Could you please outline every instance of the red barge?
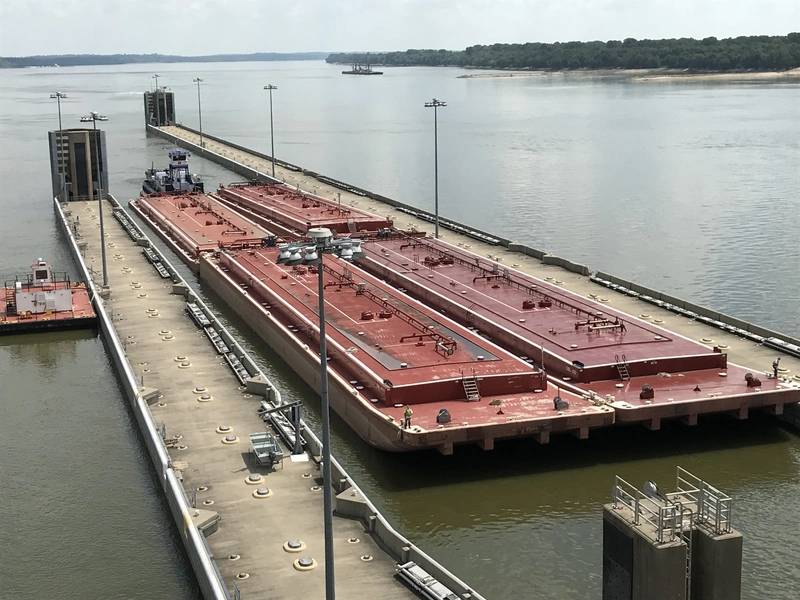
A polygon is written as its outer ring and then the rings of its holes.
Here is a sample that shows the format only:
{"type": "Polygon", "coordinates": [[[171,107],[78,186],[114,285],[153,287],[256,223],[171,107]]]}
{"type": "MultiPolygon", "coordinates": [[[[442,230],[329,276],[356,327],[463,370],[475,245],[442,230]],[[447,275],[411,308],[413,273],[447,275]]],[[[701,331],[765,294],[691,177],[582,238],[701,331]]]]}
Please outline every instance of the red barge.
{"type": "Polygon", "coordinates": [[[391,219],[337,203],[305,192],[301,192],[284,185],[243,185],[239,186],[220,187],[218,194],[221,199],[237,209],[245,209],[258,216],[283,225],[303,235],[309,228],[322,227],[340,234],[353,234],[376,231],[391,228],[393,224],[391,219]]]}
{"type": "Polygon", "coordinates": [[[129,203],[136,213],[151,226],[161,238],[169,243],[196,272],[198,259],[201,254],[223,248],[243,248],[273,245],[277,240],[277,236],[239,213],[232,210],[215,198],[202,193],[173,194],[162,193],[145,195],[129,203]]]}
{"type": "Polygon", "coordinates": [[[600,397],[615,409],[617,422],[646,422],[651,428],[658,429],[662,418],[683,417],[694,423],[700,413],[735,411],[744,418],[750,408],[771,407],[780,412],[783,404],[798,401],[799,390],[782,385],[777,379],[755,376],[742,367],[729,363],[723,349],[704,345],[534,277],[439,240],[398,235],[388,239],[365,240],[358,264],[382,279],[405,290],[426,304],[445,312],[455,320],[482,333],[508,350],[532,360],[568,385],[594,397],[600,397]]]}
{"type": "Polygon", "coordinates": [[[31,267],[31,272],[24,277],[5,282],[3,306],[0,310],[0,334],[13,334],[44,330],[81,328],[93,326],[96,321],[96,316],[87,287],[84,283],[71,281],[67,275],[54,273],[48,263],[40,258],[31,267]]]}
{"type": "MultiPolygon", "coordinates": [[[[474,442],[489,450],[496,439],[534,435],[544,443],[551,432],[568,431],[585,438],[591,428],[613,424],[613,411],[608,407],[549,383],[545,375],[534,367],[342,259],[331,257],[325,261],[324,274],[332,407],[365,441],[381,449],[396,451],[432,448],[451,454],[454,444],[474,442]],[[413,411],[412,427],[403,429],[401,417],[409,404],[413,411]],[[560,396],[559,409],[554,409],[555,396],[560,396]]],[[[277,264],[279,252],[270,248],[220,252],[200,258],[200,276],[270,344],[315,390],[318,386],[317,274],[314,266],[277,264]]]]}
{"type": "Polygon", "coordinates": [[[529,436],[546,443],[551,432],[571,432],[582,438],[593,428],[637,421],[658,429],[662,419],[681,417],[693,424],[701,413],[733,412],[743,419],[751,408],[767,407],[779,412],[784,404],[799,401],[800,391],[730,363],[722,348],[711,348],[440,240],[416,237],[390,229],[392,221],[363,211],[355,211],[280,185],[252,185],[224,188],[204,201],[203,208],[218,216],[235,214],[268,234],[228,238],[212,219],[193,219],[187,231],[180,196],[157,196],[130,203],[160,233],[220,296],[316,390],[319,386],[316,267],[303,265],[299,252],[293,265],[285,264],[286,248],[267,248],[274,240],[303,240],[309,228],[323,226],[347,235],[358,231],[363,252],[354,264],[335,257],[327,258],[324,273],[332,407],[364,440],[383,449],[399,452],[432,447],[449,454],[457,443],[475,443],[489,450],[496,439],[529,436]],[[401,427],[406,405],[413,408],[412,427],[401,427]]]}

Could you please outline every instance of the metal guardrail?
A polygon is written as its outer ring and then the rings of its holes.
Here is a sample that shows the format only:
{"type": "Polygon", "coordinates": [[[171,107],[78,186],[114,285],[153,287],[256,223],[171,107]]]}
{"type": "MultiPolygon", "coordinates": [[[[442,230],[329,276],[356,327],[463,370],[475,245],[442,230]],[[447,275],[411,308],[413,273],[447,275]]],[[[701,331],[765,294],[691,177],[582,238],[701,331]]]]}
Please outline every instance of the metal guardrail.
{"type": "Polygon", "coordinates": [[[656,541],[660,543],[670,542],[679,538],[682,533],[682,511],[678,505],[670,503],[659,497],[649,496],[617,475],[612,495],[612,503],[615,509],[622,505],[632,511],[634,524],[638,526],[645,522],[653,528],[656,541]]]}
{"type": "Polygon", "coordinates": [[[732,513],[732,498],[715,487],[695,476],[681,467],[677,467],[676,480],[676,491],[666,496],[673,497],[691,505],[695,516],[695,523],[711,530],[717,535],[730,533],[732,529],[731,519],[732,513]]]}
{"type": "Polygon", "coordinates": [[[612,503],[615,509],[625,506],[632,512],[634,525],[648,524],[653,528],[656,540],[660,543],[672,541],[680,538],[688,528],[699,526],[711,531],[715,535],[722,535],[732,532],[732,498],[715,487],[679,466],[676,469],[676,478],[675,491],[663,494],[654,488],[652,493],[645,493],[617,475],[612,493],[612,503]],[[691,515],[688,523],[685,522],[684,516],[687,512],[691,515]]]}

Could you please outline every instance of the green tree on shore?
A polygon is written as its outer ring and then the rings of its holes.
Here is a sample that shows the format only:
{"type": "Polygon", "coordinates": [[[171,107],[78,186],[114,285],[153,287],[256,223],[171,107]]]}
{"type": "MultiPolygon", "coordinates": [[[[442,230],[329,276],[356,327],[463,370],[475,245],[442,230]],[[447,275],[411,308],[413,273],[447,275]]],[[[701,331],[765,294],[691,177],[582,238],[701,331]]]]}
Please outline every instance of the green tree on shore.
{"type": "Polygon", "coordinates": [[[631,38],[605,41],[475,45],[459,51],[420,49],[382,53],[333,53],[326,58],[328,63],[367,63],[395,66],[454,66],[508,69],[537,69],[551,70],[574,69],[659,68],[711,71],[781,70],[800,67],[800,33],[791,33],[785,36],[745,36],[720,40],[715,37],[700,39],[687,38],[655,40],[631,38]]]}

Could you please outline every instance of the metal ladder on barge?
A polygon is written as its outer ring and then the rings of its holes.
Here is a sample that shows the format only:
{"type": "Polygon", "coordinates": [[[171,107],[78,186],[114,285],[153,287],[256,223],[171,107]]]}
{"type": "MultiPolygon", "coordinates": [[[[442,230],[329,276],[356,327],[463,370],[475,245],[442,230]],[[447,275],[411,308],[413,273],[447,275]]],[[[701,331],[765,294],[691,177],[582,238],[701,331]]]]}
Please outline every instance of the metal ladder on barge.
{"type": "Polygon", "coordinates": [[[619,354],[615,354],[615,365],[619,375],[621,381],[629,381],[631,378],[625,354],[622,354],[621,359],[619,354]]]}
{"type": "Polygon", "coordinates": [[[17,315],[16,296],[15,289],[6,287],[5,294],[5,310],[4,312],[8,315],[17,315]]]}
{"type": "Polygon", "coordinates": [[[465,392],[467,401],[471,402],[480,401],[480,395],[477,378],[473,375],[465,378],[462,373],[462,385],[465,392]]]}

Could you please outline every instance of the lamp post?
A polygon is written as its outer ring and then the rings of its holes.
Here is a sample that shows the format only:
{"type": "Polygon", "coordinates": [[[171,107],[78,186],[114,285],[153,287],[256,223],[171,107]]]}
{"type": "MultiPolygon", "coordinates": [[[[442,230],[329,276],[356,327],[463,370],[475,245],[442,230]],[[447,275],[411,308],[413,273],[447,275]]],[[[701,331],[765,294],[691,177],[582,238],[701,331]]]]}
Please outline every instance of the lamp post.
{"type": "Polygon", "coordinates": [[[57,139],[57,152],[61,183],[61,200],[66,202],[66,179],[63,148],[63,134],[61,108],[61,100],[67,98],[66,94],[57,90],[56,92],[50,94],[50,99],[57,99],[58,111],[58,115],[59,127],[57,139]]]}
{"type": "Polygon", "coordinates": [[[333,545],[333,497],[330,420],[330,406],[328,388],[328,376],[324,287],[324,269],[323,254],[332,253],[345,260],[351,260],[362,253],[360,240],[352,240],[348,238],[334,239],[330,229],[326,228],[310,228],[307,234],[312,243],[295,243],[281,245],[278,261],[293,264],[300,262],[316,265],[318,289],[318,314],[320,370],[320,392],[322,423],[322,457],[325,565],[325,600],[335,600],[334,552],[333,545]]]}
{"type": "Polygon", "coordinates": [[[320,390],[322,421],[323,494],[325,565],[325,580],[326,600],[335,600],[335,588],[332,513],[332,487],[330,433],[330,410],[328,389],[327,356],[325,324],[323,257],[326,241],[331,238],[331,231],[326,228],[312,228],[308,232],[310,238],[316,243],[317,253],[318,304],[320,344],[320,390]]]}
{"type": "Polygon", "coordinates": [[[429,102],[425,102],[425,107],[434,109],[434,149],[435,185],[435,238],[439,238],[439,220],[438,197],[438,107],[447,107],[446,102],[434,98],[429,102]]]}
{"type": "Polygon", "coordinates": [[[269,84],[264,86],[264,90],[267,90],[269,94],[270,122],[271,155],[272,163],[272,177],[275,178],[275,162],[274,139],[273,114],[273,107],[272,94],[273,90],[278,90],[277,85],[269,84]]]}
{"type": "Polygon", "coordinates": [[[156,126],[160,127],[161,123],[160,116],[160,110],[159,91],[158,82],[159,74],[155,74],[151,77],[155,80],[155,91],[154,89],[155,94],[156,112],[157,119],[156,126]]]}
{"type": "Polygon", "coordinates": [[[199,122],[200,144],[201,148],[205,147],[204,146],[202,127],[201,97],[200,94],[200,85],[203,81],[201,78],[197,77],[192,80],[197,84],[197,92],[198,108],[199,122]]]}
{"type": "Polygon", "coordinates": [[[93,125],[93,135],[95,139],[95,157],[97,177],[97,194],[99,215],[100,231],[100,243],[102,264],[103,284],[103,288],[108,288],[108,278],[106,252],[104,230],[104,222],[102,196],[102,177],[100,169],[100,140],[96,128],[96,121],[107,121],[109,118],[94,111],[80,118],[80,121],[85,123],[91,121],[93,125]]]}

